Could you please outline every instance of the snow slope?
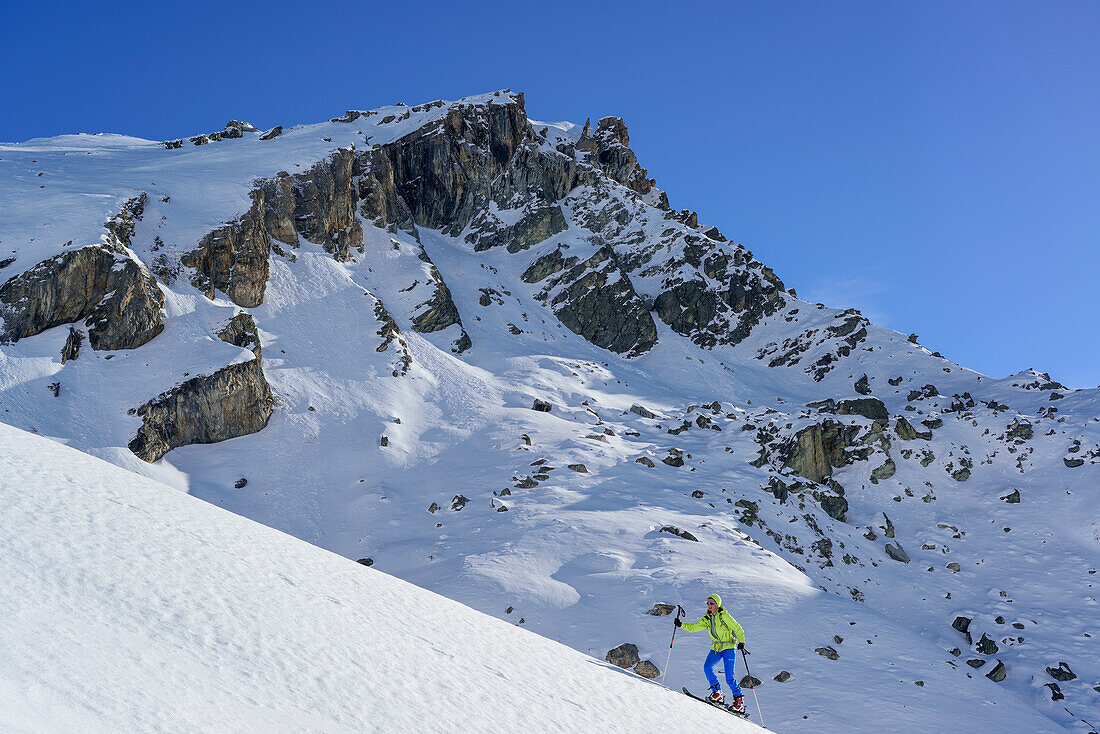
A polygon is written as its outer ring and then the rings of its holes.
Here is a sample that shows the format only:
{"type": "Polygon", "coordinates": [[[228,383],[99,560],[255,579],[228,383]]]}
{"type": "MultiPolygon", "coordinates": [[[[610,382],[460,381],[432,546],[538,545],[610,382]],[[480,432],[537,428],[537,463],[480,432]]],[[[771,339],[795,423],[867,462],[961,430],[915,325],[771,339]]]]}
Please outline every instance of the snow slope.
{"type": "MultiPolygon", "coordinates": [[[[1100,390],[1058,391],[1034,371],[994,380],[944,360],[897,333],[867,323],[865,341],[819,381],[806,370],[836,344],[824,335],[851,314],[793,298],[737,345],[701,348],[657,320],[658,345],[630,360],[597,347],[567,329],[521,275],[534,259],[560,246],[585,257],[596,249],[582,222],[602,209],[631,215],[621,237],[639,239],[638,255],[667,232],[700,233],[604,180],[600,199],[583,186],[561,201],[571,227],[526,252],[476,251],[464,239],[421,228],[418,238],[363,222],[365,251],[339,263],[319,246],[300,241],[291,258],[272,255],[265,300],[249,311],[260,328],[264,370],[279,403],[265,430],[218,444],[184,446],[147,465],[125,448],[141,421],[127,411],[191,375],[225,365],[246,353],[211,336],[238,308],[221,294],[207,300],[183,278],[160,285],[166,300],[166,332],[138,349],[104,353],[86,349],[78,360],[60,363],[67,326],[0,346],[0,420],[58,440],[350,559],[371,557],[376,568],[602,659],[608,649],[629,641],[660,667],[668,654],[669,618],[645,614],[656,602],[681,603],[697,618],[707,592],[718,591],[746,632],[765,721],[782,732],[861,731],[1087,732],[1100,716],[1100,628],[1094,574],[1100,563],[1100,390]],[[850,507],[844,522],[827,515],[809,493],[778,499],[769,482],[797,479],[781,465],[756,465],[763,433],[789,435],[823,418],[811,401],[860,397],[852,384],[862,375],[889,412],[888,438],[865,459],[835,471],[850,507]],[[459,327],[420,335],[409,316],[423,299],[428,270],[424,253],[449,287],[473,346],[459,356],[449,349],[459,327]],[[382,352],[375,307],[381,302],[393,313],[413,360],[405,377],[393,376],[396,348],[382,352]],[[897,417],[943,423],[928,440],[900,438],[897,417]],[[1077,677],[1059,684],[1067,699],[1054,701],[1046,668],[1068,661],[1077,677]],[[961,614],[974,619],[971,645],[950,623],[961,614]],[[1032,439],[1005,437],[1019,419],[1030,423],[1032,439]],[[792,348],[803,349],[800,363],[769,366],[792,348]],[[887,556],[886,544],[898,543],[912,560],[905,564],[887,556]],[[998,660],[1009,672],[1001,684],[985,678],[998,660]],[[992,654],[974,649],[984,632],[999,646],[992,654]],[[668,524],[691,532],[696,543],[660,531],[668,524]],[[890,478],[871,479],[888,458],[897,468],[890,478]],[[953,395],[972,394],[974,405],[955,411],[953,395]],[[684,467],[665,465],[671,448],[683,452],[684,467]],[[550,414],[530,410],[536,397],[554,404],[550,414]],[[653,419],[629,411],[636,402],[654,412],[653,419]],[[931,383],[939,394],[909,397],[931,383]],[[953,477],[969,461],[968,480],[953,477]]],[[[173,150],[122,136],[73,136],[0,146],[0,260],[15,258],[0,274],[5,279],[66,247],[99,240],[103,222],[140,189],[150,195],[132,247],[142,259],[188,251],[207,232],[245,210],[254,178],[304,170],[338,146],[393,141],[450,110],[446,104],[417,111],[396,105],[354,122],[298,126],[267,142],[256,135],[173,150]]],[[[681,635],[673,651],[666,683],[701,690],[705,635],[681,635]]],[[[552,128],[550,139],[577,140],[577,125],[536,123],[552,128]]],[[[632,274],[636,287],[657,289],[662,274],[632,274]]],[[[54,664],[59,654],[47,649],[26,658],[39,667],[54,664]]],[[[865,418],[829,415],[832,420],[867,430],[865,418]]],[[[318,600],[331,582],[320,574],[310,582],[318,600]]],[[[106,625],[89,627],[88,637],[116,634],[106,625]]],[[[187,499],[159,493],[167,509],[187,499]]],[[[508,224],[519,216],[508,210],[495,213],[508,224]]],[[[491,104],[497,94],[461,101],[491,104]]]]}
{"type": "Polygon", "coordinates": [[[758,731],[762,730],[567,648],[385,574],[337,556],[49,440],[0,424],[0,500],[5,508],[0,518],[0,608],[0,730],[7,732],[218,732],[648,731],[659,721],[684,730],[758,731]]]}

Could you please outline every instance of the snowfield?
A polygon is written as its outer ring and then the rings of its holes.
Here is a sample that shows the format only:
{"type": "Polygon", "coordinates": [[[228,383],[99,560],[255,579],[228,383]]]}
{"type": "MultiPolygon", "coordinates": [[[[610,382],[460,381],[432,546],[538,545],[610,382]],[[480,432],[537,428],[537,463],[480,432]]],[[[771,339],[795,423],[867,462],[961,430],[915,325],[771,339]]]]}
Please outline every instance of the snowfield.
{"type": "Polygon", "coordinates": [[[293,538],[46,439],[0,424],[0,502],[0,566],[5,570],[0,585],[0,730],[7,732],[449,732],[718,730],[745,733],[761,729],[539,636],[293,538]]]}

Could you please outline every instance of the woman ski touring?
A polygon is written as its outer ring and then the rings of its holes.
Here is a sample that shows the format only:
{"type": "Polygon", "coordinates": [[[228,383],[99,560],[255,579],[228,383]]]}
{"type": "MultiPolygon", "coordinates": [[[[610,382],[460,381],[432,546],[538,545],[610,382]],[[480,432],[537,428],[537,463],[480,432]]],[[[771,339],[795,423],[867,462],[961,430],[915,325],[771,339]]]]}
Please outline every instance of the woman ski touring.
{"type": "Polygon", "coordinates": [[[738,622],[722,607],[721,597],[714,592],[707,597],[707,612],[696,622],[682,623],[677,615],[674,621],[675,626],[689,632],[708,630],[712,642],[711,649],[704,662],[703,669],[712,691],[706,700],[717,705],[725,704],[721,687],[714,670],[719,661],[723,662],[726,681],[731,691],[733,702],[728,708],[734,713],[745,714],[745,707],[741,689],[735,675],[736,651],[744,649],[745,634],[738,622]]]}

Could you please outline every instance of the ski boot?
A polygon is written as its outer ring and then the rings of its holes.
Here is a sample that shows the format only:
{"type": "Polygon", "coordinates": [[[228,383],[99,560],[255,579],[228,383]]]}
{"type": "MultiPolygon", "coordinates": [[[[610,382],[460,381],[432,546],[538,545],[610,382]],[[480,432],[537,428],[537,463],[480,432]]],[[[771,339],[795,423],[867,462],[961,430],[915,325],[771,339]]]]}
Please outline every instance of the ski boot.
{"type": "Polygon", "coordinates": [[[743,696],[735,696],[730,706],[728,707],[731,712],[739,714],[744,714],[746,711],[743,696]]]}
{"type": "Polygon", "coordinates": [[[721,689],[718,689],[714,689],[707,698],[707,702],[717,705],[724,705],[724,698],[721,689]]]}

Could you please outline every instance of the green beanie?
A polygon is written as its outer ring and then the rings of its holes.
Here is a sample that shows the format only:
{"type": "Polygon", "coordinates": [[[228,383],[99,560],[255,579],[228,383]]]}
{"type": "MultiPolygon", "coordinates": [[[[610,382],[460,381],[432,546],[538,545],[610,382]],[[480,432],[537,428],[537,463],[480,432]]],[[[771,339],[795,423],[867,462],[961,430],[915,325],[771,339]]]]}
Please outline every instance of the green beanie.
{"type": "Polygon", "coordinates": [[[717,593],[713,593],[708,596],[708,599],[713,599],[718,607],[722,607],[722,599],[717,593]]]}

